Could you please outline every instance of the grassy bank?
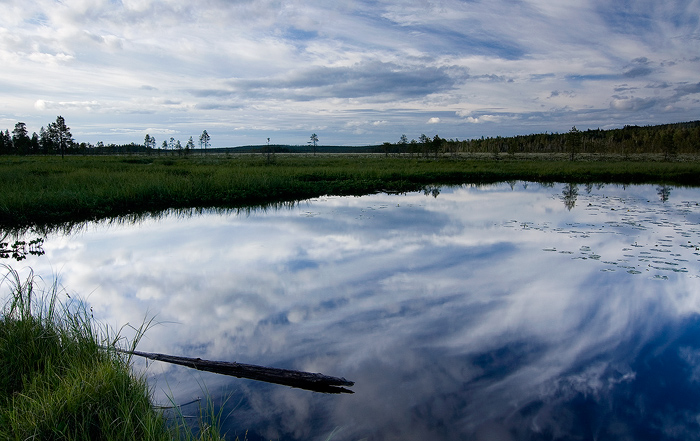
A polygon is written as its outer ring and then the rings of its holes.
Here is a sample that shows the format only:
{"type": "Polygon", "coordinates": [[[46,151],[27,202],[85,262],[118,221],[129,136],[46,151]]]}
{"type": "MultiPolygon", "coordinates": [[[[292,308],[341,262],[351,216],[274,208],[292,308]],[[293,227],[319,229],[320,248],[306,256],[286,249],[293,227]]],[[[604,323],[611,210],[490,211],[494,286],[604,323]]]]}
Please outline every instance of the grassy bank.
{"type": "MultiPolygon", "coordinates": [[[[167,422],[161,413],[152,407],[149,390],[144,378],[134,376],[130,370],[129,359],[112,351],[104,349],[104,345],[114,347],[115,339],[99,331],[89,314],[79,303],[69,305],[58,303],[55,289],[48,293],[37,292],[32,277],[23,282],[15,271],[9,270],[1,285],[11,285],[11,295],[0,316],[0,440],[158,440],[195,439],[184,426],[167,422]]],[[[199,439],[221,439],[215,429],[208,426],[199,439]]]]}
{"type": "Polygon", "coordinates": [[[545,159],[504,155],[497,159],[486,156],[480,158],[448,157],[433,159],[401,157],[330,155],[321,156],[277,155],[272,164],[259,154],[226,156],[171,157],[165,158],[142,156],[79,157],[0,157],[0,226],[4,228],[85,220],[174,208],[217,207],[242,207],[297,200],[324,195],[359,195],[382,191],[402,192],[419,190],[425,186],[517,180],[584,183],[591,182],[618,183],[661,183],[681,185],[700,185],[700,161],[667,162],[641,157],[634,160],[587,158],[571,161],[550,156],[545,159]]]}

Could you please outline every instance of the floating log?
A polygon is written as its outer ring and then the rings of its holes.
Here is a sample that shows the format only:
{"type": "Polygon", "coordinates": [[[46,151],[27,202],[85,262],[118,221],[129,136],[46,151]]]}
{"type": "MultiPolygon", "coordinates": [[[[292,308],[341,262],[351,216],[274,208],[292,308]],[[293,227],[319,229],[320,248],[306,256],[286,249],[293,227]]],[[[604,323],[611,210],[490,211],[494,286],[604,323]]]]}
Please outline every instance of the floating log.
{"type": "Polygon", "coordinates": [[[283,385],[317,392],[338,394],[343,393],[355,393],[350,390],[339,386],[353,386],[354,382],[342,378],[329,376],[323,374],[284,369],[266,367],[233,362],[227,362],[204,360],[200,358],[194,358],[175,356],[157,353],[152,353],[117,349],[117,351],[150,359],[188,367],[203,371],[283,385]]]}

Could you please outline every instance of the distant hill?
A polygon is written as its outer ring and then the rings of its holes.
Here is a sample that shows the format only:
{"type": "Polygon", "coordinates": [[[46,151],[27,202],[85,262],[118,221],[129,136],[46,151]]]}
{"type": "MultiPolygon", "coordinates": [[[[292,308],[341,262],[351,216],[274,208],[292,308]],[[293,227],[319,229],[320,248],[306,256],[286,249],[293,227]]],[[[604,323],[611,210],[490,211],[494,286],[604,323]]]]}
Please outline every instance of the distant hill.
{"type": "MultiPolygon", "coordinates": [[[[209,152],[226,153],[265,153],[269,151],[277,153],[308,153],[313,154],[314,150],[314,146],[302,145],[253,145],[208,149],[209,152]]],[[[315,147],[316,153],[372,153],[381,151],[381,145],[359,146],[332,146],[324,145],[315,147]]]]}

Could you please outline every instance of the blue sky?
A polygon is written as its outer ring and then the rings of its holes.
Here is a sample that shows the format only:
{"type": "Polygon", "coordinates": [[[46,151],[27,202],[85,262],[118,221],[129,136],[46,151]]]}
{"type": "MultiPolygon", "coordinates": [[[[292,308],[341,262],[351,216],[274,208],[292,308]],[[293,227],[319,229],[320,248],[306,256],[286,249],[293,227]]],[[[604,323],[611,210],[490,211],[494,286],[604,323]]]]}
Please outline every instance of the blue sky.
{"type": "Polygon", "coordinates": [[[207,129],[214,147],[265,143],[304,144],[317,132],[321,144],[360,145],[398,141],[402,133],[416,139],[422,134],[461,139],[489,136],[568,131],[575,124],[579,129],[619,127],[626,124],[648,125],[700,119],[700,2],[696,0],[498,0],[392,1],[168,0],[1,0],[0,13],[0,129],[11,129],[21,120],[32,133],[62,114],[77,141],[115,143],[141,142],[148,132],[160,143],[171,136],[183,142],[207,129]]]}

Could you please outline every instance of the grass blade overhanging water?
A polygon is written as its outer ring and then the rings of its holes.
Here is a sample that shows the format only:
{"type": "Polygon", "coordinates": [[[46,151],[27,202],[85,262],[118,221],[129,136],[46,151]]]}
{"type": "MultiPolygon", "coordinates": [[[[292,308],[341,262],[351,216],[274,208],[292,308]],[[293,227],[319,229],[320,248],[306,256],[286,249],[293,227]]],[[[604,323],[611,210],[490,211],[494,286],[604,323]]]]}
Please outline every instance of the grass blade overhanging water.
{"type": "MultiPolygon", "coordinates": [[[[0,440],[39,440],[155,440],[196,439],[184,422],[167,420],[151,403],[149,389],[144,377],[134,375],[130,368],[130,357],[122,355],[115,350],[104,350],[105,346],[115,349],[124,339],[98,326],[84,303],[77,301],[60,302],[56,283],[47,291],[37,291],[37,282],[31,273],[24,281],[16,270],[6,266],[7,273],[0,281],[0,286],[9,285],[11,294],[4,307],[0,319],[0,440]]],[[[205,422],[200,425],[200,439],[223,439],[212,425],[205,422]]],[[[129,345],[133,351],[148,324],[139,329],[135,338],[129,345]]]]}

